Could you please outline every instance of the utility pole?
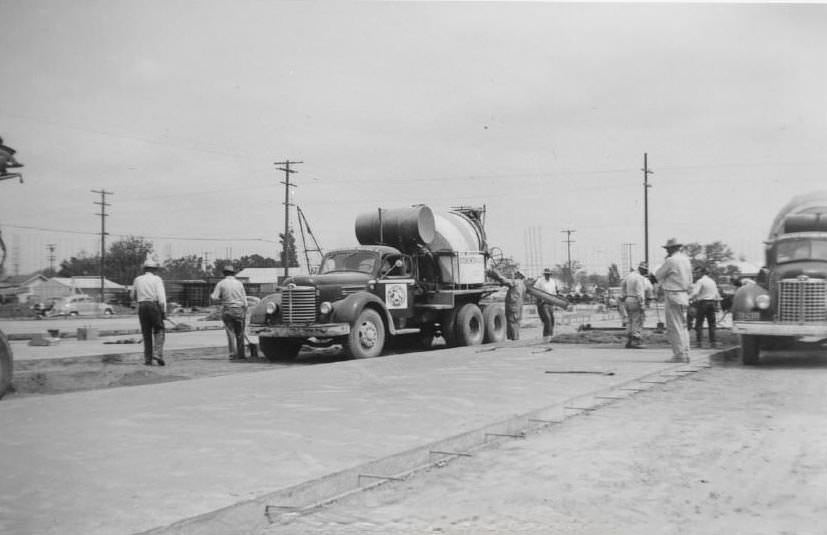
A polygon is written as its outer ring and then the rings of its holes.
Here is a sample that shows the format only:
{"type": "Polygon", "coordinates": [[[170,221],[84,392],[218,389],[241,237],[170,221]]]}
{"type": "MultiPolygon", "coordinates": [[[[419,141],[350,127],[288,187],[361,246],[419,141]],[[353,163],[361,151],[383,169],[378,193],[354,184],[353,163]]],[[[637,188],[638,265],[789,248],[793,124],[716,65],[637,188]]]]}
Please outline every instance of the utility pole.
{"type": "Polygon", "coordinates": [[[54,263],[56,258],[54,254],[55,248],[56,248],[56,244],[48,244],[47,247],[50,253],[48,258],[49,260],[50,270],[50,274],[53,275],[54,273],[54,263]]]}
{"type": "Polygon", "coordinates": [[[624,250],[624,254],[626,261],[626,272],[630,271],[633,269],[632,248],[636,244],[628,242],[623,243],[624,250]]]}
{"type": "Polygon", "coordinates": [[[560,232],[567,234],[567,239],[562,241],[567,243],[567,258],[568,272],[570,288],[573,287],[574,279],[572,271],[571,252],[571,243],[573,243],[571,236],[572,232],[573,233],[577,231],[573,229],[565,229],[560,232]]]}
{"type": "Polygon", "coordinates": [[[644,167],[642,170],[644,173],[644,258],[648,267],[649,263],[649,246],[648,223],[648,190],[651,186],[648,182],[648,175],[655,173],[648,168],[648,154],[644,152],[644,167]]]}
{"type": "Polygon", "coordinates": [[[209,256],[210,252],[206,251],[204,252],[203,253],[203,267],[202,269],[206,274],[209,270],[209,256]]]}
{"type": "Polygon", "coordinates": [[[100,206],[100,212],[95,215],[101,216],[101,240],[100,263],[100,281],[101,303],[105,303],[104,290],[104,270],[105,248],[105,237],[107,233],[105,229],[105,219],[108,215],[106,212],[106,207],[111,205],[106,202],[106,195],[110,195],[114,194],[105,190],[91,190],[93,193],[100,194],[102,200],[93,202],[100,206]]]}
{"type": "Polygon", "coordinates": [[[283,252],[283,259],[284,277],[288,277],[288,266],[287,241],[289,230],[289,224],[290,220],[289,216],[290,198],[290,188],[296,186],[290,182],[290,174],[298,172],[290,168],[291,164],[302,164],[302,161],[291,161],[287,160],[283,162],[274,162],[275,166],[284,166],[276,168],[285,172],[285,180],[281,183],[285,185],[284,216],[284,231],[283,252]]]}

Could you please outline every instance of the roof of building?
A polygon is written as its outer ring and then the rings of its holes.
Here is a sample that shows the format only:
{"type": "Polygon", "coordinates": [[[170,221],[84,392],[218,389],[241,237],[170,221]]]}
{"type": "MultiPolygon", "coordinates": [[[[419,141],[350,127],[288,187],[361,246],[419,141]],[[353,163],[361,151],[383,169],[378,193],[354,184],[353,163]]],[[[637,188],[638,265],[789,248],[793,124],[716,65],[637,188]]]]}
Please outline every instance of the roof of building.
{"type": "MultiPolygon", "coordinates": [[[[101,285],[101,281],[100,277],[88,276],[79,276],[75,277],[52,277],[51,280],[68,287],[80,289],[99,289],[101,285]]],[[[104,289],[124,289],[127,287],[104,278],[104,289]]]]}

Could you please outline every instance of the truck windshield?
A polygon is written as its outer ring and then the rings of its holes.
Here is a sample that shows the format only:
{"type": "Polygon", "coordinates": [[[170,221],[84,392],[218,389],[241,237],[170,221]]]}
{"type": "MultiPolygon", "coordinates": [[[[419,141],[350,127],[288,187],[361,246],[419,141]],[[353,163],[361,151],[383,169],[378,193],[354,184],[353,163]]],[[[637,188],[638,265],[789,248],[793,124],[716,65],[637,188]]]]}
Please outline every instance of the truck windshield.
{"type": "Polygon", "coordinates": [[[776,249],[776,263],[783,263],[806,260],[818,260],[827,261],[827,241],[822,240],[798,239],[779,242],[776,249]]]}
{"type": "Polygon", "coordinates": [[[377,255],[371,252],[363,251],[345,251],[330,253],[324,258],[320,267],[320,274],[345,271],[356,271],[368,274],[374,274],[378,258],[377,255]]]}

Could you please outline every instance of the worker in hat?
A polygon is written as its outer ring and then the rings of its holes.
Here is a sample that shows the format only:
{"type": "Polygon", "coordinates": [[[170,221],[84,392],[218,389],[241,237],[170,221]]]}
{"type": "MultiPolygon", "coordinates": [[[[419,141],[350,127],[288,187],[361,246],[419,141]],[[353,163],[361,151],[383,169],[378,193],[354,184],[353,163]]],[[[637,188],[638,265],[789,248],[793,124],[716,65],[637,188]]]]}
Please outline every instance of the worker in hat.
{"type": "Polygon", "coordinates": [[[138,304],[138,315],[144,346],[144,365],[152,365],[154,360],[159,366],[164,366],[163,351],[165,339],[166,296],[163,281],[157,273],[160,268],[160,264],[157,259],[148,255],[143,265],[143,274],[135,278],[130,292],[132,300],[138,304]]]}
{"type": "MultiPolygon", "coordinates": [[[[555,320],[553,313],[553,304],[537,299],[537,311],[543,325],[543,341],[546,343],[550,342],[553,335],[555,320]]],[[[538,289],[551,295],[558,295],[559,291],[556,281],[552,277],[552,270],[546,267],[543,271],[543,277],[536,280],[533,286],[538,289]]]]}
{"type": "Polygon", "coordinates": [[[648,266],[646,262],[641,262],[636,270],[629,273],[621,282],[621,299],[626,309],[627,314],[626,329],[627,339],[626,348],[641,348],[645,347],[642,342],[642,331],[645,320],[645,308],[652,295],[652,286],[648,278],[648,266]]]}
{"type": "Polygon", "coordinates": [[[247,310],[247,301],[246,294],[243,284],[235,276],[236,270],[232,264],[225,264],[222,269],[224,277],[215,287],[211,295],[212,301],[218,303],[221,308],[221,317],[224,324],[228,342],[229,360],[245,360],[245,352],[244,335],[247,310]]]}
{"type": "Polygon", "coordinates": [[[21,167],[24,165],[16,160],[15,153],[16,155],[16,150],[4,144],[2,137],[0,137],[0,176],[7,175],[7,168],[16,168],[21,167]]]}
{"type": "Polygon", "coordinates": [[[689,362],[689,339],[687,327],[687,315],[689,304],[689,295],[693,282],[691,261],[682,251],[683,244],[674,238],[670,238],[664,246],[667,256],[664,262],[655,273],[655,277],[664,292],[665,314],[667,333],[673,352],[673,358],[666,362],[689,362]]]}
{"type": "Polygon", "coordinates": [[[505,298],[506,326],[506,335],[508,340],[519,340],[520,336],[520,326],[526,289],[524,279],[524,275],[519,271],[515,271],[513,278],[507,278],[494,269],[489,269],[488,275],[501,284],[508,287],[505,298]]]}

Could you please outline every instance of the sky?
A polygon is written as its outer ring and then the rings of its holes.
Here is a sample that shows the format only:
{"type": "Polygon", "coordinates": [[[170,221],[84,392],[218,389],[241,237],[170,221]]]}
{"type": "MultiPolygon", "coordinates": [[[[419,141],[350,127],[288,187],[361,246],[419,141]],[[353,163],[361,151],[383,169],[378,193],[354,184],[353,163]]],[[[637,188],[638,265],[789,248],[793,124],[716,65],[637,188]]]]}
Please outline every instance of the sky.
{"type": "MultiPolygon", "coordinates": [[[[301,2],[218,0],[0,0],[4,29],[0,36],[0,134],[24,164],[24,183],[0,181],[0,229],[9,249],[8,270],[22,274],[50,266],[50,245],[57,263],[82,251],[95,255],[100,247],[100,191],[105,190],[107,242],[134,235],[152,240],[161,259],[194,254],[211,259],[256,254],[277,258],[284,225],[285,174],[273,162],[294,161],[290,202],[300,207],[318,244],[325,250],[355,244],[353,222],[360,213],[424,203],[439,211],[458,205],[485,206],[488,240],[534,275],[546,267],[578,260],[589,272],[605,273],[610,262],[623,266],[643,260],[647,212],[650,263],[660,263],[666,240],[727,243],[738,257],[761,264],[764,239],[776,211],[792,196],[827,187],[827,4],[770,4],[486,2],[301,2]],[[649,167],[648,211],[644,209],[644,153],[649,167]]],[[[291,208],[291,222],[301,243],[295,208],[291,208]]]]}

